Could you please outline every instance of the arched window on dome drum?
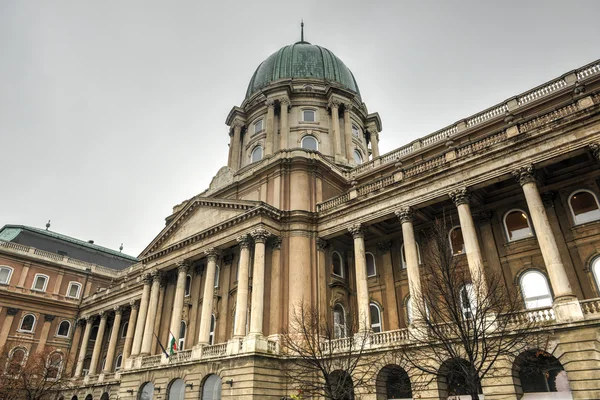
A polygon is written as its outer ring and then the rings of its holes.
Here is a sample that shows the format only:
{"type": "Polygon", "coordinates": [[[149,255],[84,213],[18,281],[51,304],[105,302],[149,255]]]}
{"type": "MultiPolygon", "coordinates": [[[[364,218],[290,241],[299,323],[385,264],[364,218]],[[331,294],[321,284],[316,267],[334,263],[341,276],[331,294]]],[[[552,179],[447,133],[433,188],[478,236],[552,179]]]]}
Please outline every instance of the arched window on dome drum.
{"type": "Polygon", "coordinates": [[[449,234],[449,238],[452,252],[453,255],[457,255],[464,254],[465,250],[464,245],[464,241],[461,228],[458,225],[450,230],[449,234]]]}
{"type": "Polygon", "coordinates": [[[316,114],[314,110],[304,110],[302,111],[303,121],[306,122],[315,122],[316,120],[316,114]]]}
{"type": "Polygon", "coordinates": [[[341,304],[337,303],[334,307],[333,310],[334,334],[334,338],[337,339],[346,337],[346,328],[345,315],[345,311],[341,304]]]}
{"type": "Polygon", "coordinates": [[[506,213],[504,217],[504,224],[506,231],[507,237],[509,241],[513,241],[526,238],[533,236],[533,233],[529,224],[528,215],[523,211],[518,209],[516,210],[512,210],[506,213]]]}
{"type": "Polygon", "coordinates": [[[263,151],[262,147],[258,146],[256,147],[255,147],[251,154],[251,163],[259,161],[263,158],[263,151]]]}
{"type": "Polygon", "coordinates": [[[57,332],[57,336],[64,337],[68,337],[69,335],[70,330],[71,326],[70,322],[66,320],[63,320],[59,325],[57,332]]]}
{"type": "Polygon", "coordinates": [[[376,268],[375,258],[373,254],[368,252],[365,254],[366,262],[367,276],[370,277],[376,276],[377,273],[376,268]]]}
{"type": "Polygon", "coordinates": [[[587,190],[581,190],[572,194],[569,199],[569,205],[573,215],[574,221],[576,225],[598,220],[600,219],[600,208],[595,195],[587,190]]]}
{"type": "Polygon", "coordinates": [[[184,295],[186,296],[184,297],[189,297],[191,292],[191,283],[192,279],[190,275],[187,275],[186,277],[184,295]]]}
{"type": "Polygon", "coordinates": [[[379,306],[375,303],[371,302],[373,303],[370,303],[370,312],[371,328],[374,333],[378,333],[382,332],[381,314],[379,306]]]}
{"type": "Polygon", "coordinates": [[[357,164],[362,164],[363,162],[363,158],[361,154],[358,150],[354,150],[353,154],[354,162],[357,164]]]}
{"type": "Polygon", "coordinates": [[[305,135],[301,142],[301,147],[308,150],[314,150],[314,151],[318,150],[318,144],[317,140],[314,136],[308,135],[306,137],[305,135]]]}
{"type": "Polygon", "coordinates": [[[531,270],[522,274],[520,281],[520,285],[526,309],[529,309],[552,306],[552,295],[545,274],[535,270],[531,270]]]}
{"type": "Polygon", "coordinates": [[[333,274],[338,276],[340,277],[344,277],[344,270],[342,258],[340,254],[336,251],[335,250],[332,254],[332,270],[333,274]]]}

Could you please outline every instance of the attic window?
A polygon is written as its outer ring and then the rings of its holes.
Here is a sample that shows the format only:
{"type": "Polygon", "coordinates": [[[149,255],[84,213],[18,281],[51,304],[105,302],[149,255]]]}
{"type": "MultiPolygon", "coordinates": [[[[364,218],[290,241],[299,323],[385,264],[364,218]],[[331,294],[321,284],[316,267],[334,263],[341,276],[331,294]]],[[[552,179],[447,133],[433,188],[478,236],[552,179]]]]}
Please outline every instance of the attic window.
{"type": "Polygon", "coordinates": [[[303,121],[306,122],[314,122],[316,121],[315,112],[314,110],[303,110],[303,121]]]}

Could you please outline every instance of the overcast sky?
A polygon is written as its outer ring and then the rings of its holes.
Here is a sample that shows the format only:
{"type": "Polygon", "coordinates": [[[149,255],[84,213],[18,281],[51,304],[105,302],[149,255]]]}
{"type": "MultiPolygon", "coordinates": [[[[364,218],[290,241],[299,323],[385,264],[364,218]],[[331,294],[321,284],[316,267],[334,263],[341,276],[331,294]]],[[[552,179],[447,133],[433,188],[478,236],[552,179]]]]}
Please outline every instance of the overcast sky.
{"type": "Polygon", "coordinates": [[[231,108],[242,103],[248,83],[258,64],[281,47],[299,40],[299,21],[304,17],[306,41],[329,48],[353,71],[369,112],[379,112],[383,123],[380,146],[382,154],[565,73],[600,58],[600,1],[353,1],[212,1],[24,1],[0,0],[0,125],[1,173],[0,224],[28,225],[43,228],[47,220],[52,219],[52,230],[116,249],[123,241],[126,254],[138,255],[163,227],[172,206],[203,191],[219,168],[226,164],[228,135],[225,119],[231,108]]]}

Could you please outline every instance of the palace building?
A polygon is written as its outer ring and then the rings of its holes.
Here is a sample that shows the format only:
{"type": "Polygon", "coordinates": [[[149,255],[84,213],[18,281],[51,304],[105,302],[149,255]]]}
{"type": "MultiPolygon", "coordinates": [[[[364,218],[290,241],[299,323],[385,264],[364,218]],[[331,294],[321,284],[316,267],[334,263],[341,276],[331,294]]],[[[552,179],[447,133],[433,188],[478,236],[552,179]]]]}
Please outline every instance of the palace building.
{"type": "MultiPolygon", "coordinates": [[[[57,357],[73,365],[61,372],[70,375],[76,387],[63,397],[72,400],[161,399],[277,399],[294,394],[281,373],[280,333],[288,327],[298,303],[313,306],[336,326],[336,335],[343,339],[348,314],[370,316],[360,329],[373,331],[367,353],[411,345],[412,296],[421,285],[422,250],[428,248],[420,232],[438,218],[452,221],[448,235],[455,257],[463,258],[470,272],[485,276],[493,271],[503,276],[507,288],[522,300],[521,317],[540,321],[539,328],[552,335],[549,351],[560,369],[543,389],[521,381],[512,360],[505,360],[507,374],[482,381],[484,399],[600,399],[600,61],[572,70],[553,80],[465,118],[382,155],[377,142],[384,133],[380,114],[368,110],[351,69],[328,49],[302,41],[281,48],[257,66],[240,105],[232,108],[226,118],[230,140],[227,164],[218,170],[208,189],[174,206],[163,228],[137,258],[46,230],[8,224],[0,232],[0,345],[20,360],[41,349],[56,349],[57,357]],[[160,346],[169,347],[172,338],[178,350],[167,358],[160,346]]],[[[434,380],[427,388],[415,388],[409,396],[422,399],[447,398],[447,388],[434,380]]],[[[370,393],[355,393],[356,399],[396,399],[379,384],[379,374],[370,393]]]]}

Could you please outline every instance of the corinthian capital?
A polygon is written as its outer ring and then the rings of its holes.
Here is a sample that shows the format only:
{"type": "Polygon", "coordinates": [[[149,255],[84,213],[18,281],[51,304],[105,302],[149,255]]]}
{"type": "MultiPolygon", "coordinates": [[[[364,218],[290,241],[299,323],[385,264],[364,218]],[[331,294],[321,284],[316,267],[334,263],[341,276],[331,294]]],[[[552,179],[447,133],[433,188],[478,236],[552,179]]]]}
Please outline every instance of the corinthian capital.
{"type": "Polygon", "coordinates": [[[265,105],[268,107],[274,107],[275,103],[275,100],[270,98],[265,101],[265,105]]]}
{"type": "Polygon", "coordinates": [[[246,234],[244,234],[236,239],[240,247],[240,248],[244,249],[245,248],[249,248],[249,247],[251,243],[251,239],[250,235],[246,234]]]}
{"type": "Polygon", "coordinates": [[[344,103],[344,112],[349,112],[351,111],[353,107],[352,103],[344,103]]]}
{"type": "Polygon", "coordinates": [[[464,204],[469,204],[470,193],[468,191],[466,187],[462,187],[464,188],[459,188],[452,191],[448,194],[451,199],[455,204],[457,206],[464,204]]]}
{"type": "Polygon", "coordinates": [[[336,99],[331,99],[328,104],[328,107],[331,108],[338,108],[340,105],[340,101],[336,99]]]}
{"type": "Polygon", "coordinates": [[[409,223],[413,222],[414,218],[414,212],[412,208],[410,207],[404,207],[399,210],[396,211],[395,214],[401,223],[401,224],[405,223],[409,223]]]}
{"type": "Polygon", "coordinates": [[[251,232],[252,239],[253,238],[256,243],[265,243],[270,234],[268,231],[263,228],[258,228],[251,232]]]}
{"type": "Polygon", "coordinates": [[[596,161],[600,161],[600,145],[596,143],[593,143],[589,145],[589,146],[596,161]]]}
{"type": "Polygon", "coordinates": [[[150,285],[152,282],[152,274],[150,273],[146,273],[142,275],[142,280],[144,284],[150,285]]]}
{"type": "Polygon", "coordinates": [[[187,273],[189,268],[189,263],[183,260],[175,262],[179,273],[187,273]]]}
{"type": "Polygon", "coordinates": [[[281,248],[281,241],[282,243],[281,237],[276,237],[278,236],[274,237],[271,244],[272,248],[272,250],[280,250],[281,248]]]}
{"type": "Polygon", "coordinates": [[[216,261],[217,258],[221,255],[221,251],[219,249],[215,248],[210,248],[204,251],[204,252],[207,257],[209,261],[216,261]]]}
{"type": "Polygon", "coordinates": [[[316,240],[317,248],[320,251],[325,251],[329,244],[327,241],[321,238],[317,238],[316,240]]]}
{"type": "Polygon", "coordinates": [[[353,238],[364,238],[364,227],[360,224],[358,223],[348,227],[348,231],[352,234],[353,238]]]}
{"type": "Polygon", "coordinates": [[[521,186],[522,186],[528,183],[535,182],[535,171],[533,165],[529,164],[518,168],[512,171],[513,176],[521,186]]]}

